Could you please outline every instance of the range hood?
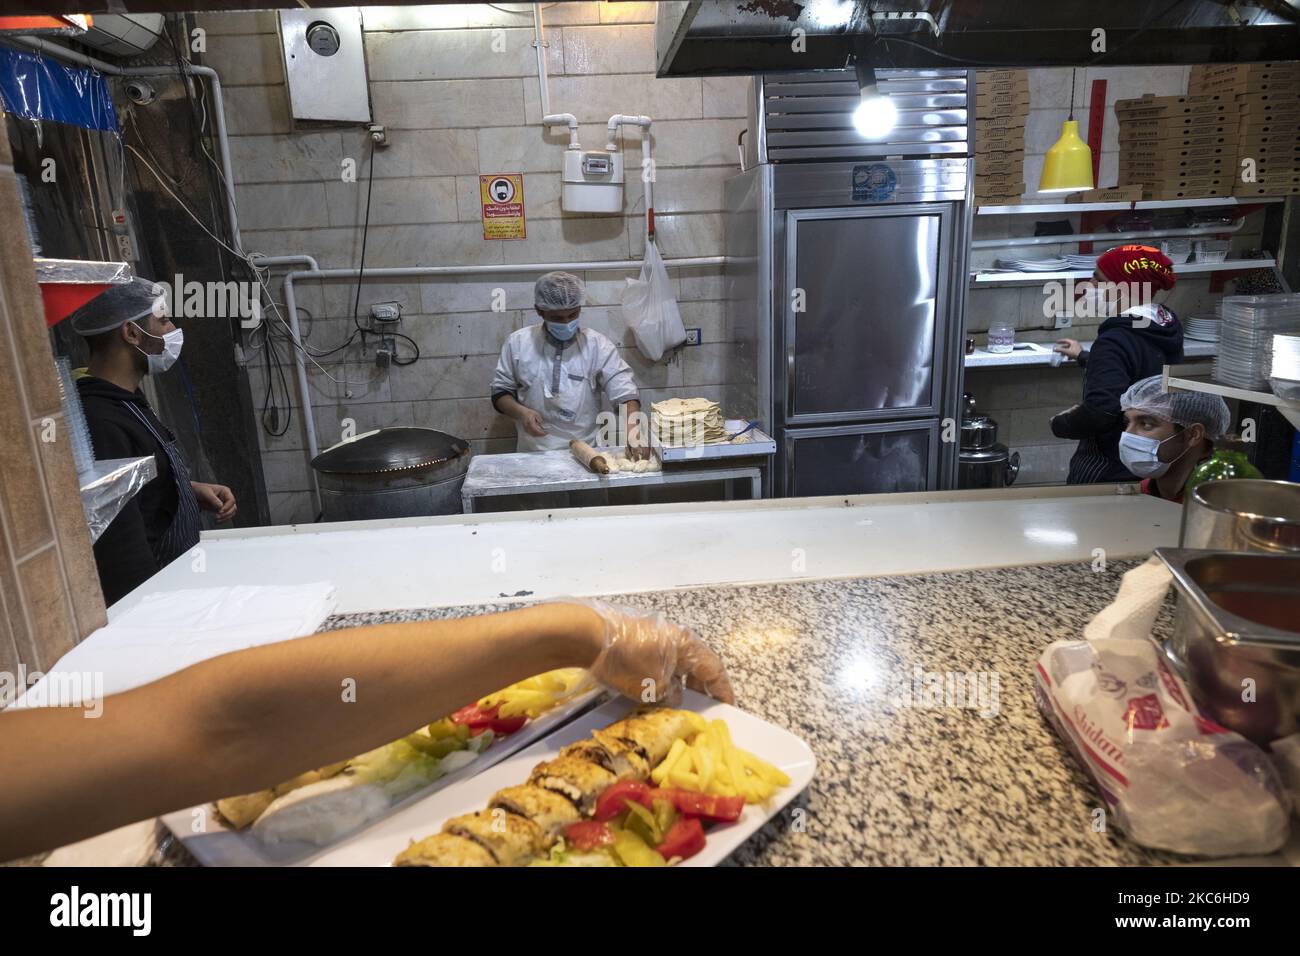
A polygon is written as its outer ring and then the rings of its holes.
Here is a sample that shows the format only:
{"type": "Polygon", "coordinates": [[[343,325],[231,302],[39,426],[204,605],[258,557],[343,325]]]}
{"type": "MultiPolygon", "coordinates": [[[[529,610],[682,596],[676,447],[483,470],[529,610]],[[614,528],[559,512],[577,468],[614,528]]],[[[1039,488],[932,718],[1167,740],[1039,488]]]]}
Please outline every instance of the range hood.
{"type": "Polygon", "coordinates": [[[656,29],[657,64],[659,77],[768,73],[842,68],[855,53],[877,68],[1008,67],[1173,64],[1283,60],[1300,58],[1300,0],[1259,0],[1235,3],[1223,0],[1097,0],[1087,3],[973,2],[969,0],[922,0],[869,3],[852,0],[693,0],[660,4],[656,29]]]}

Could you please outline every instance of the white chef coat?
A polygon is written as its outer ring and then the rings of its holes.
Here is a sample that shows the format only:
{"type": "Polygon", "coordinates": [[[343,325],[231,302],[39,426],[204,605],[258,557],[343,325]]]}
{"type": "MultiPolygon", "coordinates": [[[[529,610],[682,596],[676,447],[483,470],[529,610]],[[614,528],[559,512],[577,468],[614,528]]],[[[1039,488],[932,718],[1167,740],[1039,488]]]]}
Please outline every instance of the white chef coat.
{"type": "Polygon", "coordinates": [[[603,392],[612,409],[639,396],[630,367],[621,357],[615,344],[604,334],[581,326],[569,342],[560,342],[545,331],[543,322],[513,332],[505,342],[490,386],[493,398],[505,392],[542,416],[547,436],[531,436],[521,423],[516,422],[518,452],[567,449],[571,438],[592,443],[597,437],[598,392],[603,392]]]}

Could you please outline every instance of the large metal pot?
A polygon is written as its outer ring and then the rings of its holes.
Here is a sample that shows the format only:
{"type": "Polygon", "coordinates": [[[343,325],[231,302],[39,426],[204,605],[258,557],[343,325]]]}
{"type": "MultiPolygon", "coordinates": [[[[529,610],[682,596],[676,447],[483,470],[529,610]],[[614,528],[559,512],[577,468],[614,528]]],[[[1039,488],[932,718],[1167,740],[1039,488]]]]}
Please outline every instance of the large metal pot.
{"type": "Polygon", "coordinates": [[[1300,484],[1258,479],[1230,479],[1205,482],[1196,487],[1186,501],[1179,546],[1190,548],[1271,553],[1300,553],[1300,484]]]}
{"type": "Polygon", "coordinates": [[[311,465],[317,471],[324,521],[337,521],[453,514],[462,513],[461,492],[470,456],[467,442],[433,429],[413,427],[384,428],[338,445],[313,458],[311,465]]]}
{"type": "Polygon", "coordinates": [[[1154,552],[1170,569],[1178,596],[1170,654],[1185,672],[1195,700],[1215,721],[1262,745],[1296,732],[1300,727],[1300,556],[1161,548],[1154,552]]]}

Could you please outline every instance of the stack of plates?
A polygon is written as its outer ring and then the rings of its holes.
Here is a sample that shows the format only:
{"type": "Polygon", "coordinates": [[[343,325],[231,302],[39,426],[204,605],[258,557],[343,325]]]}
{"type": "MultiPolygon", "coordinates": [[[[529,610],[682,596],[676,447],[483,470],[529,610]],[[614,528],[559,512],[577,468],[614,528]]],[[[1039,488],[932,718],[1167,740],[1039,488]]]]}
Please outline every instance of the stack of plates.
{"type": "Polygon", "coordinates": [[[1300,294],[1279,294],[1275,295],[1226,297],[1222,301],[1222,314],[1219,350],[1214,363],[1213,376],[1216,381],[1239,388],[1261,390],[1267,387],[1275,333],[1300,333],[1300,294]]]}
{"type": "Polygon", "coordinates": [[[1219,316],[1200,315],[1202,316],[1192,316],[1183,321],[1185,339],[1204,342],[1218,342],[1220,337],[1221,322],[1219,316]]]}
{"type": "Polygon", "coordinates": [[[1067,271],[1070,267],[1066,259],[1061,258],[1026,259],[1012,258],[998,258],[995,263],[996,268],[1024,272],[1052,272],[1067,271]]]}
{"type": "Polygon", "coordinates": [[[1275,394],[1289,401],[1300,401],[1300,335],[1292,334],[1274,334],[1273,339],[1269,382],[1275,394]]]}
{"type": "Polygon", "coordinates": [[[1095,271],[1097,255],[1067,254],[1064,257],[1070,269],[1074,270],[1091,272],[1095,271]]]}

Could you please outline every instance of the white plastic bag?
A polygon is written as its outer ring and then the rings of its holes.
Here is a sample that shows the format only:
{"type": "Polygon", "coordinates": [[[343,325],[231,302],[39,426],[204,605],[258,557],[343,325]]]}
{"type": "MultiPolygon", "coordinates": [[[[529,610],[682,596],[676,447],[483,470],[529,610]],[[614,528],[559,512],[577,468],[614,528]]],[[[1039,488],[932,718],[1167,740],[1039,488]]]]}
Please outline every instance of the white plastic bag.
{"type": "Polygon", "coordinates": [[[651,361],[658,362],[665,353],[686,342],[686,333],[666,268],[655,243],[647,240],[645,255],[639,279],[627,279],[622,302],[623,315],[627,327],[632,330],[638,349],[651,361]]]}
{"type": "Polygon", "coordinates": [[[1259,747],[1200,715],[1187,688],[1152,639],[1101,638],[1088,641],[1056,641],[1039,657],[1035,690],[1036,702],[1095,783],[1114,822],[1135,841],[1145,846],[1210,857],[1271,853],[1288,839],[1290,801],[1276,771],[1259,747]]]}

